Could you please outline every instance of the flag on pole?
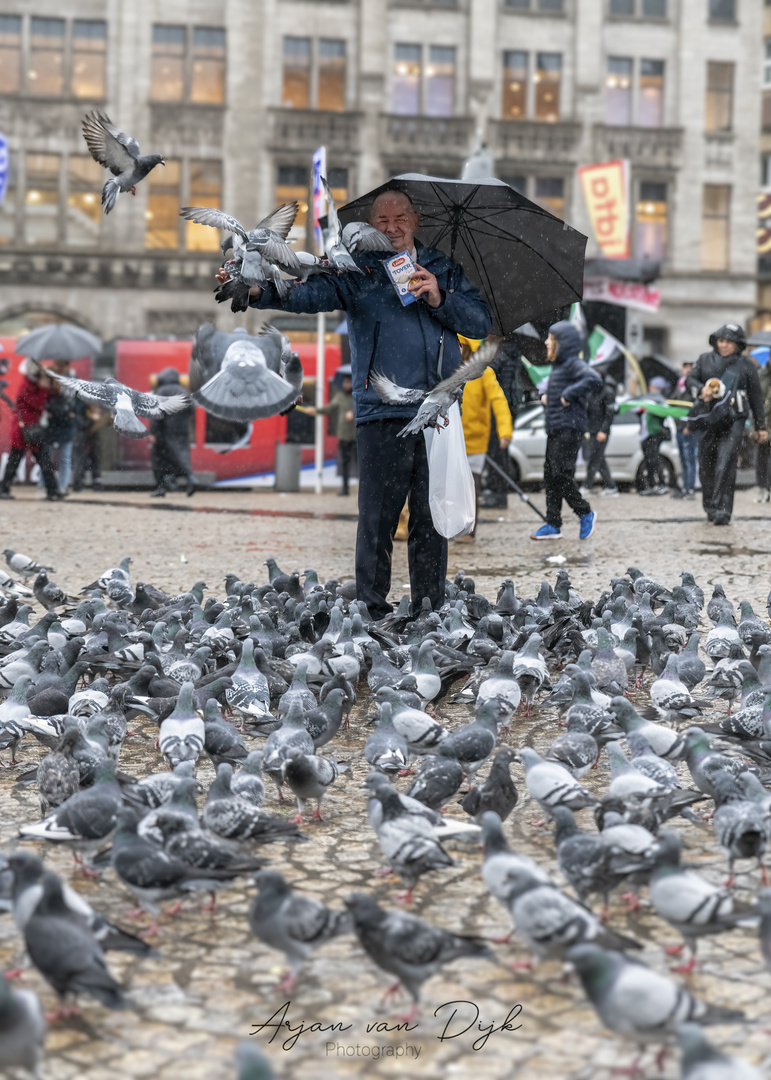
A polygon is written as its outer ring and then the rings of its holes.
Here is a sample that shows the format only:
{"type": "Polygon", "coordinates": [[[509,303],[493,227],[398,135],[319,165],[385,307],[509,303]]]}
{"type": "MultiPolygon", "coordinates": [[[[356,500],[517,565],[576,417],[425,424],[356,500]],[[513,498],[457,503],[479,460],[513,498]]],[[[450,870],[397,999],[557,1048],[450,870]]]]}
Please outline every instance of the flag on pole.
{"type": "Polygon", "coordinates": [[[580,334],[585,343],[588,335],[588,329],[586,319],[580,302],[571,304],[569,322],[573,324],[580,334]]]}
{"type": "Polygon", "coordinates": [[[591,365],[597,365],[610,361],[624,354],[625,350],[621,342],[602,327],[598,325],[593,329],[588,341],[591,365]]]}
{"type": "Polygon", "coordinates": [[[324,252],[324,243],[322,229],[319,223],[319,219],[325,216],[327,210],[326,205],[326,194],[321,181],[321,177],[326,177],[326,151],[324,146],[317,149],[313,155],[312,164],[312,200],[314,231],[317,253],[322,256],[324,252]]]}
{"type": "Polygon", "coordinates": [[[2,205],[7,185],[9,168],[9,156],[7,138],[0,132],[0,205],[2,205]]]}
{"type": "Polygon", "coordinates": [[[674,400],[659,402],[644,398],[632,398],[617,404],[618,413],[641,410],[663,418],[669,417],[680,418],[687,416],[692,406],[692,402],[686,402],[674,400]]]}

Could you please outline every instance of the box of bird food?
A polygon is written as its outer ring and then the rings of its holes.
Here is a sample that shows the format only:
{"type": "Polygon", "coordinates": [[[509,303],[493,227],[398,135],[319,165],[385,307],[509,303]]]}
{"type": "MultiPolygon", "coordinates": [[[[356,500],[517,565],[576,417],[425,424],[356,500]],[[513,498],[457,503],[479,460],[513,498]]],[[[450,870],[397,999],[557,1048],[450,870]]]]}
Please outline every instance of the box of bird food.
{"type": "Polygon", "coordinates": [[[409,285],[416,272],[416,268],[408,251],[403,251],[384,261],[385,269],[395,288],[402,305],[406,306],[416,300],[415,295],[409,291],[409,285]]]}

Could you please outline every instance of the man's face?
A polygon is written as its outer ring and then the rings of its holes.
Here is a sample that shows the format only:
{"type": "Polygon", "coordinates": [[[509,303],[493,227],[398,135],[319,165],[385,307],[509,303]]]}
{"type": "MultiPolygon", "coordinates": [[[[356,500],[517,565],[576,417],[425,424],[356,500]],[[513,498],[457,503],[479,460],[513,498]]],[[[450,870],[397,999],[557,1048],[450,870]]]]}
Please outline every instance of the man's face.
{"type": "Polygon", "coordinates": [[[559,346],[555,337],[550,333],[547,337],[545,344],[546,344],[547,354],[546,358],[548,363],[554,363],[558,353],[559,346]]]}
{"type": "Polygon", "coordinates": [[[718,354],[724,357],[728,356],[735,352],[738,348],[735,342],[725,338],[718,338],[716,342],[718,354]]]}
{"type": "Polygon", "coordinates": [[[391,242],[395,251],[411,250],[414,245],[414,235],[420,220],[419,215],[413,210],[407,197],[397,192],[389,192],[378,197],[373,204],[370,216],[370,223],[379,231],[386,235],[391,242]]]}
{"type": "Polygon", "coordinates": [[[692,367],[692,363],[682,363],[682,374],[685,378],[690,374],[692,367]]]}

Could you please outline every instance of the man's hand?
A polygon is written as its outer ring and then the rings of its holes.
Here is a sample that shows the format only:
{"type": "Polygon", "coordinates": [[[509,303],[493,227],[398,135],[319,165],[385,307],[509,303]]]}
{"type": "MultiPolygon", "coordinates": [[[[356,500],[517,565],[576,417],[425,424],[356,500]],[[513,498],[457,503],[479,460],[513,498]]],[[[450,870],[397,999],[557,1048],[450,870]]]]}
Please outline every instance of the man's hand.
{"type": "Polygon", "coordinates": [[[768,442],[769,438],[769,432],[766,430],[758,430],[756,433],[757,440],[759,444],[764,444],[768,442]]]}
{"type": "Polygon", "coordinates": [[[438,308],[443,301],[436,277],[416,263],[416,273],[411,279],[408,288],[416,298],[424,298],[431,308],[438,308]]]}
{"type": "Polygon", "coordinates": [[[500,449],[505,450],[507,449],[511,440],[508,438],[501,437],[499,440],[500,449]]]}
{"type": "Polygon", "coordinates": [[[605,432],[600,431],[595,435],[597,442],[602,443],[606,442],[608,437],[605,432]]]}
{"type": "Polygon", "coordinates": [[[226,283],[230,279],[230,275],[224,267],[220,267],[218,271],[215,275],[215,279],[222,285],[226,283]]]}
{"type": "Polygon", "coordinates": [[[571,403],[563,397],[562,396],[560,400],[563,407],[569,407],[571,403]]]}

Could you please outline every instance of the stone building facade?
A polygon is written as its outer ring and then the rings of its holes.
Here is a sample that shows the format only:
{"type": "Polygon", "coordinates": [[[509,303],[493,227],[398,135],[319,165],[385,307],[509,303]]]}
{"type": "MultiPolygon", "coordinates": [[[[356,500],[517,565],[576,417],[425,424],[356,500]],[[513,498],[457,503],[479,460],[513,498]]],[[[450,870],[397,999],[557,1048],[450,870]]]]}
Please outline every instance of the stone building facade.
{"type": "MultiPolygon", "coordinates": [[[[105,337],[187,333],[206,317],[225,327],[245,319],[216,308],[210,296],[220,234],[177,218],[180,204],[218,204],[249,224],[289,196],[306,202],[310,154],[321,143],[327,148],[329,178],[338,200],[353,197],[400,171],[457,176],[470,149],[483,139],[494,153],[497,174],[587,233],[589,228],[575,167],[622,156],[631,163],[632,252],[662,259],[661,309],[641,315],[648,346],[680,360],[701,350],[709,328],[725,319],[748,320],[756,304],[755,237],[763,8],[759,0],[163,0],[0,0],[0,129],[10,142],[11,172],[0,220],[0,333],[52,314],[82,323],[105,337]],[[99,192],[106,175],[88,159],[79,124],[84,113],[95,107],[137,138],[144,152],[162,152],[168,161],[107,217],[100,214],[99,192]]],[[[305,245],[305,221],[297,221],[296,239],[305,245]]]]}

